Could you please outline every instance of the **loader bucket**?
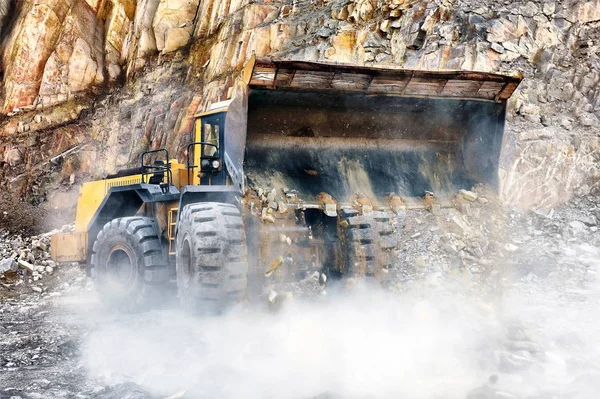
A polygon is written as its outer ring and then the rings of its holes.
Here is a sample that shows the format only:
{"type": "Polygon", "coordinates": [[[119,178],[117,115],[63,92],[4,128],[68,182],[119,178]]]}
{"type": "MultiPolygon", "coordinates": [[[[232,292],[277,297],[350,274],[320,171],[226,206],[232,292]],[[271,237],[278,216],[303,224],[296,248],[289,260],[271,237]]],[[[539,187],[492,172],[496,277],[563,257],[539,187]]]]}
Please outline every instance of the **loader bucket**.
{"type": "Polygon", "coordinates": [[[441,195],[481,183],[498,186],[498,165],[504,128],[506,102],[521,80],[517,77],[481,73],[390,70],[311,63],[267,60],[258,62],[254,67],[247,94],[247,132],[244,171],[251,187],[294,189],[304,196],[316,196],[325,191],[340,201],[348,201],[360,192],[377,201],[392,192],[405,197],[422,197],[427,190],[441,195]]]}

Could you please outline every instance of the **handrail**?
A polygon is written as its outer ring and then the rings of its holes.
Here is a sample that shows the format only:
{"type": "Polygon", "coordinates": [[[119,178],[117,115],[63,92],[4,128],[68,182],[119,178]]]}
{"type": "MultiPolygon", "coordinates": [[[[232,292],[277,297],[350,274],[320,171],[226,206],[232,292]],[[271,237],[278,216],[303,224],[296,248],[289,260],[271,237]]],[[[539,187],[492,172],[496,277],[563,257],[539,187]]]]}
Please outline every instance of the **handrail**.
{"type": "Polygon", "coordinates": [[[142,167],[142,183],[146,183],[146,177],[147,175],[165,172],[167,173],[167,182],[168,186],[172,186],[172,175],[171,166],[169,162],[169,154],[166,149],[162,148],[157,150],[145,151],[142,155],[141,159],[142,167]],[[146,165],[144,161],[147,155],[161,152],[165,152],[165,163],[162,165],[146,165]]]}
{"type": "Polygon", "coordinates": [[[201,165],[191,165],[190,158],[191,153],[190,149],[195,146],[198,145],[205,145],[213,147],[217,150],[215,151],[218,152],[219,148],[218,146],[214,144],[209,142],[202,141],[200,142],[193,142],[188,145],[186,153],[187,153],[186,160],[186,167],[188,175],[188,184],[189,182],[190,184],[191,180],[190,172],[194,169],[198,167],[201,167],[201,165]]]}

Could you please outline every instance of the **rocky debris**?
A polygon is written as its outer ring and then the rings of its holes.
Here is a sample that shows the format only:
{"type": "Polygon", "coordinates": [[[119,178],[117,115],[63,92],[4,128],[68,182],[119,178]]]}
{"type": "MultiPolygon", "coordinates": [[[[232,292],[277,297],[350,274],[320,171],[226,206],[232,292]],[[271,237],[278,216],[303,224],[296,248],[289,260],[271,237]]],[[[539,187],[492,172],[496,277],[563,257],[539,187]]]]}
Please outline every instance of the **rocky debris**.
{"type": "Polygon", "coordinates": [[[499,284],[504,275],[517,276],[520,281],[538,281],[543,279],[564,290],[568,287],[574,289],[595,276],[600,254],[600,236],[597,225],[600,217],[600,197],[592,195],[582,198],[575,198],[561,207],[527,212],[504,206],[492,190],[483,186],[477,186],[472,189],[473,196],[487,201],[472,201],[469,214],[464,214],[453,208],[442,208],[441,214],[436,216],[425,211],[411,210],[404,220],[401,243],[395,251],[395,264],[390,273],[393,277],[391,284],[401,290],[409,289],[414,282],[434,276],[431,280],[432,285],[439,287],[442,281],[481,282],[488,284],[499,284]]]}
{"type": "MultiPolygon", "coordinates": [[[[87,285],[85,273],[76,265],[66,265],[60,266],[60,272],[50,276],[44,276],[44,289],[32,284],[30,289],[23,289],[28,283],[20,276],[11,276],[10,281],[18,283],[13,285],[6,284],[7,278],[6,271],[0,280],[0,337],[0,396],[14,398],[65,397],[80,395],[87,397],[100,390],[98,386],[86,380],[85,371],[79,364],[80,348],[83,337],[81,327],[74,324],[69,324],[58,318],[56,314],[63,316],[66,312],[63,308],[58,313],[56,309],[60,300],[68,295],[77,295],[92,288],[87,285]]],[[[5,236],[0,242],[6,242],[5,236]]]]}
{"type": "Polygon", "coordinates": [[[0,231],[0,283],[5,289],[12,290],[18,290],[25,287],[30,287],[31,291],[40,294],[44,292],[45,288],[43,284],[44,279],[53,274],[58,265],[51,259],[50,252],[50,237],[55,233],[61,231],[68,231],[72,230],[72,226],[64,226],[61,230],[57,230],[36,236],[11,235],[5,231],[0,231]]]}
{"type": "MultiPolygon", "coordinates": [[[[31,398],[42,393],[44,397],[64,397],[66,391],[79,393],[85,391],[85,383],[76,363],[81,337],[77,328],[69,328],[54,319],[53,310],[58,300],[64,296],[90,289],[84,272],[77,264],[66,264],[58,265],[50,259],[50,237],[57,231],[31,236],[0,231],[0,320],[0,383],[0,396],[31,398]],[[64,375],[65,380],[54,381],[57,374],[64,375]],[[56,370],[57,365],[64,365],[64,370],[56,370]],[[43,373],[30,371],[42,368],[43,373]],[[2,265],[8,265],[8,269],[1,269],[2,265]],[[21,377],[25,383],[19,384],[21,377]]],[[[63,231],[71,230],[72,226],[64,226],[63,231]]]]}

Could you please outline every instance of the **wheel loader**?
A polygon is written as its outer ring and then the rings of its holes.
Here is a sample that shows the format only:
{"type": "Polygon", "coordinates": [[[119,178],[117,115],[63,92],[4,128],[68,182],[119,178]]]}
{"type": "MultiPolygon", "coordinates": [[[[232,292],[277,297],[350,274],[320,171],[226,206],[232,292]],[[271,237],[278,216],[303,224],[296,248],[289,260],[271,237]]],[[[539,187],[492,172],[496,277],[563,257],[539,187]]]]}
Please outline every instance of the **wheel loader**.
{"type": "Polygon", "coordinates": [[[184,160],[171,159],[165,148],[142,153],[139,168],[127,169],[81,186],[74,232],[52,236],[52,255],[55,261],[85,262],[104,302],[129,311],[160,301],[165,287],[176,285],[182,307],[189,311],[220,310],[231,304],[259,294],[268,280],[294,281],[318,270],[330,278],[349,276],[370,278],[384,282],[393,263],[400,233],[395,222],[410,208],[444,206],[444,198],[478,183],[498,186],[498,165],[504,129],[506,104],[522,77],[479,72],[403,70],[252,57],[230,90],[229,100],[211,105],[209,112],[197,114],[184,160]]]}

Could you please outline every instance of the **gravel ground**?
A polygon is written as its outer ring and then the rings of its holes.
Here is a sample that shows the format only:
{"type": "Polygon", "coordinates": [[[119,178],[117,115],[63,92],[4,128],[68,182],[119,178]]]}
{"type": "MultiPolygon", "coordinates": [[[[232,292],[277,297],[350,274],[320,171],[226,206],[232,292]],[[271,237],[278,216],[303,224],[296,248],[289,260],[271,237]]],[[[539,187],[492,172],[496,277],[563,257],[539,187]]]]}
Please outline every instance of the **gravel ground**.
{"type": "Polygon", "coordinates": [[[476,200],[460,210],[444,208],[439,215],[413,209],[396,223],[403,240],[397,252],[397,263],[386,291],[364,283],[341,287],[329,281],[325,291],[318,283],[318,275],[295,288],[304,293],[313,289],[318,295],[307,301],[296,296],[276,309],[267,305],[234,309],[222,317],[191,319],[174,308],[133,315],[112,314],[102,308],[83,270],[75,265],[48,266],[46,237],[15,237],[0,233],[0,258],[28,259],[37,274],[13,264],[0,277],[0,398],[211,398],[219,397],[344,398],[388,397],[433,398],[595,398],[600,386],[599,343],[600,291],[596,273],[600,264],[600,198],[592,195],[575,199],[561,208],[522,213],[502,205],[482,188],[473,190],[486,201],[476,200]]]}

